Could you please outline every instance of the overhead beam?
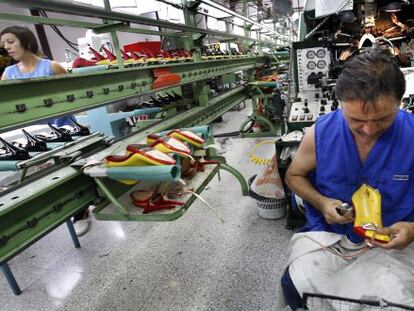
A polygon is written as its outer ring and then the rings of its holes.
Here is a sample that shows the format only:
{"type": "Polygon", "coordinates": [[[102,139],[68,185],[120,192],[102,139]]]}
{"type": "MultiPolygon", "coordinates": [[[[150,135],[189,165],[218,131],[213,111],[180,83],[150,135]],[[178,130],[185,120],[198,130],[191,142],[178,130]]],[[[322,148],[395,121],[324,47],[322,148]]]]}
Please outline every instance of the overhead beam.
{"type": "Polygon", "coordinates": [[[109,12],[104,10],[104,9],[70,3],[65,3],[63,6],[61,2],[53,0],[2,0],[1,2],[15,6],[19,6],[29,8],[33,8],[56,12],[66,14],[96,18],[107,20],[153,26],[169,29],[175,29],[193,33],[202,33],[222,37],[231,37],[248,40],[252,40],[252,38],[237,35],[224,32],[216,31],[188,26],[183,24],[173,23],[161,20],[156,20],[154,19],[136,15],[113,11],[109,12]]]}
{"type": "MultiPolygon", "coordinates": [[[[99,23],[85,22],[62,19],[57,19],[46,17],[30,16],[10,13],[6,13],[0,12],[0,20],[16,21],[36,24],[47,25],[52,25],[70,27],[88,29],[93,29],[96,34],[103,33],[107,32],[111,30],[111,26],[99,23]]],[[[128,32],[161,36],[179,37],[183,37],[183,33],[169,32],[163,32],[152,30],[133,27],[129,27],[129,23],[122,23],[120,24],[116,24],[113,26],[114,30],[128,32]]]]}

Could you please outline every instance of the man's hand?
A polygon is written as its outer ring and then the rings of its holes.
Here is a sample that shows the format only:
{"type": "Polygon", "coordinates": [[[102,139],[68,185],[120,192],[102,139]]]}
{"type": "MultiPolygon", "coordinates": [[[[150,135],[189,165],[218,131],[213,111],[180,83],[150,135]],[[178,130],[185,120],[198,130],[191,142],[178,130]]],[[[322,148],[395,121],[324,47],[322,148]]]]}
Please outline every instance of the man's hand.
{"type": "Polygon", "coordinates": [[[320,205],[320,210],[328,224],[344,224],[349,223],[354,221],[354,217],[353,217],[348,213],[341,215],[338,213],[337,208],[341,206],[343,203],[342,201],[334,199],[326,198],[323,203],[324,204],[320,205]]]}
{"type": "Polygon", "coordinates": [[[387,243],[382,243],[375,240],[372,241],[367,239],[366,242],[381,248],[388,249],[396,249],[401,250],[407,247],[414,239],[414,223],[408,222],[398,222],[389,227],[382,228],[377,230],[376,233],[381,234],[388,235],[391,237],[391,241],[387,243]]]}

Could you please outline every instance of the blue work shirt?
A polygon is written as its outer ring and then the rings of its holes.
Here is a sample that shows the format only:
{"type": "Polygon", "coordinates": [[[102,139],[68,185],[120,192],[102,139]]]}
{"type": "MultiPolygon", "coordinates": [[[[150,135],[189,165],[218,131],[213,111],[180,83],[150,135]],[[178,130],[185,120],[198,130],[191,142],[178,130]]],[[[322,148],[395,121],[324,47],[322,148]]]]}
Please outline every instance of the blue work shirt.
{"type": "MultiPolygon", "coordinates": [[[[382,202],[382,221],[384,226],[389,226],[400,221],[414,221],[414,150],[413,146],[414,130],[414,116],[404,111],[399,111],[392,125],[380,136],[370,152],[365,162],[361,162],[355,140],[340,109],[317,119],[315,127],[316,169],[309,176],[316,189],[326,197],[337,199],[351,204],[351,198],[354,192],[364,183],[378,189],[381,194],[382,202]]],[[[361,242],[362,238],[353,232],[353,224],[327,224],[322,214],[308,203],[305,203],[307,222],[302,231],[327,231],[347,235],[352,242],[361,242]]]]}

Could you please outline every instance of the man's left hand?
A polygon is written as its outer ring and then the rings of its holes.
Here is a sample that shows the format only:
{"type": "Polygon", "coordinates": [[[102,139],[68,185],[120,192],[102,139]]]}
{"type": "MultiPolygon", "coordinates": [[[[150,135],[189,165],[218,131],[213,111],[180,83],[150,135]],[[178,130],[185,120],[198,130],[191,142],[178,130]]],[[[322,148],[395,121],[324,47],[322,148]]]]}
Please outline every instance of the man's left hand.
{"type": "Polygon", "coordinates": [[[414,239],[414,223],[410,222],[398,222],[389,227],[381,228],[383,229],[377,229],[376,233],[385,235],[389,235],[391,237],[391,241],[386,243],[382,243],[377,241],[365,240],[369,243],[381,248],[388,249],[396,249],[401,250],[407,247],[414,239]]]}

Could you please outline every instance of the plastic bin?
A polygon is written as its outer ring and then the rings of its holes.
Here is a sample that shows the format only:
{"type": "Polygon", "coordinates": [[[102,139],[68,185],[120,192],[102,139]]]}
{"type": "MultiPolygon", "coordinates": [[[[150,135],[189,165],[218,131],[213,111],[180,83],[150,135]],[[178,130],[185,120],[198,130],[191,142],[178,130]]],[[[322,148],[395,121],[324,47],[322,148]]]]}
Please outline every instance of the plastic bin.
{"type": "Polygon", "coordinates": [[[287,202],[286,198],[279,199],[273,198],[267,198],[260,195],[254,192],[251,188],[253,182],[257,175],[254,175],[248,179],[249,191],[249,195],[256,200],[257,207],[259,216],[266,219],[278,219],[284,217],[286,214],[287,202]]]}

